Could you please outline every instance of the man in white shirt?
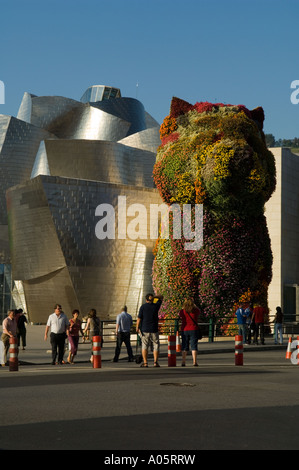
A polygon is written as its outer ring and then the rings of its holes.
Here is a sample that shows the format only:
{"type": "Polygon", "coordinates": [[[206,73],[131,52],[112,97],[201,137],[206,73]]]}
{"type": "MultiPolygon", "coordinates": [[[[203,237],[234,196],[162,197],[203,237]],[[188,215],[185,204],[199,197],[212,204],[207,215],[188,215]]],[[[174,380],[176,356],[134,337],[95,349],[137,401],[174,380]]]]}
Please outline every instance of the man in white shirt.
{"type": "Polygon", "coordinates": [[[61,305],[55,303],[54,310],[54,314],[49,315],[45,331],[44,339],[47,340],[49,330],[51,329],[50,340],[52,348],[52,365],[56,365],[57,349],[58,351],[58,363],[63,364],[65,363],[63,359],[65,347],[65,340],[68,334],[69,326],[69,322],[66,316],[62,311],[61,305]]]}

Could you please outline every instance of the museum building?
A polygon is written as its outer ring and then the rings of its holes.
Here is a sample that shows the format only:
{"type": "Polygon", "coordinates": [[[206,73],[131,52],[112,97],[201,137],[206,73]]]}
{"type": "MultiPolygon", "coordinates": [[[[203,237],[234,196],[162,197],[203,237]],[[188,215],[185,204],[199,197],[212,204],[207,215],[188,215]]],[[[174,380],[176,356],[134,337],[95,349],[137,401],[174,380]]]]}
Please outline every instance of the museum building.
{"type": "Polygon", "coordinates": [[[128,209],[137,202],[146,208],[162,202],[151,177],[157,148],[160,144],[159,125],[145,110],[141,102],[132,98],[122,98],[119,89],[103,86],[92,86],[84,93],[80,101],[54,96],[38,97],[25,92],[17,117],[0,116],[1,192],[0,196],[1,238],[1,254],[3,287],[1,313],[3,317],[9,307],[23,308],[29,315],[30,321],[36,323],[45,322],[55,302],[59,302],[68,314],[77,307],[83,316],[92,308],[96,308],[103,320],[115,319],[124,303],[132,314],[136,312],[146,293],[152,290],[151,277],[154,240],[150,239],[149,229],[147,240],[117,237],[117,223],[115,238],[100,240],[95,235],[95,229],[99,218],[96,214],[97,207],[107,203],[114,208],[117,221],[119,196],[125,199],[128,209]]]}

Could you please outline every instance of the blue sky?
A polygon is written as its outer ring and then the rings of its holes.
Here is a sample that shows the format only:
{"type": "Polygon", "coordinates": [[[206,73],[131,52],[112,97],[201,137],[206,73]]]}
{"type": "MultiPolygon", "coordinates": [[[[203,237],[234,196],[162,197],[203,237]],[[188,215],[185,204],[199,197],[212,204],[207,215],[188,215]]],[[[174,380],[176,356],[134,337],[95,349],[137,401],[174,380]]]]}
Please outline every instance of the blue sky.
{"type": "Polygon", "coordinates": [[[266,117],[264,129],[266,133],[272,133],[277,139],[299,137],[299,106],[291,103],[291,82],[299,79],[298,28],[299,0],[56,0],[0,0],[0,79],[5,84],[5,104],[0,104],[0,114],[16,115],[25,90],[38,96],[57,95],[79,100],[86,88],[94,84],[105,84],[121,88],[122,96],[137,97],[148,111],[160,124],[168,113],[172,97],[177,96],[193,104],[198,101],[220,102],[244,105],[251,109],[261,105],[264,109],[266,117]]]}

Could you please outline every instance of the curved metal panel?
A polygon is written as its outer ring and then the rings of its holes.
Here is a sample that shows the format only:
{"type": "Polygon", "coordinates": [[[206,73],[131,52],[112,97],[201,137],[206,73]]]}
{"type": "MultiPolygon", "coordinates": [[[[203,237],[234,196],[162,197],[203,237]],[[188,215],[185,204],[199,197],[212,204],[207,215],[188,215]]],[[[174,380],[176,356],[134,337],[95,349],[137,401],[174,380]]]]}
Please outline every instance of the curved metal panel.
{"type": "Polygon", "coordinates": [[[89,103],[83,106],[85,107],[77,115],[71,118],[68,130],[68,134],[64,133],[65,137],[63,138],[73,139],[100,140],[117,141],[127,135],[128,131],[130,127],[130,123],[118,117],[93,107],[89,103]]]}
{"type": "Polygon", "coordinates": [[[11,258],[14,279],[25,281],[47,275],[60,269],[66,266],[66,264],[57,235],[55,226],[52,219],[48,201],[40,177],[23,184],[16,186],[16,190],[8,190],[7,195],[10,232],[11,250],[11,258]]]}
{"type": "Polygon", "coordinates": [[[0,224],[7,224],[5,192],[10,187],[25,181],[30,177],[35,157],[41,141],[46,138],[52,138],[51,134],[43,129],[34,126],[24,121],[12,117],[4,116],[1,118],[2,124],[2,137],[0,137],[0,142],[3,141],[0,153],[0,185],[1,189],[0,196],[0,224]]]}
{"type": "Polygon", "coordinates": [[[105,141],[65,140],[60,139],[58,140],[46,140],[41,143],[34,167],[31,177],[34,177],[40,174],[46,175],[59,176],[91,180],[104,181],[113,183],[126,184],[153,188],[152,170],[155,160],[155,154],[141,149],[128,147],[119,143],[105,141]]]}
{"type": "Polygon", "coordinates": [[[50,175],[49,165],[48,164],[47,153],[45,143],[45,141],[41,141],[40,144],[35,160],[31,174],[31,178],[33,178],[39,175],[50,175]]]}
{"type": "Polygon", "coordinates": [[[129,135],[142,131],[146,129],[146,123],[145,110],[143,104],[139,101],[135,99],[131,98],[118,98],[110,100],[95,103],[91,103],[91,106],[96,107],[101,110],[118,117],[126,121],[130,122],[130,127],[128,131],[127,135],[129,135]]]}
{"type": "Polygon", "coordinates": [[[152,152],[156,154],[157,149],[161,143],[159,132],[159,128],[153,127],[154,128],[149,128],[124,138],[124,139],[118,141],[118,143],[152,152]]]}
{"type": "Polygon", "coordinates": [[[25,92],[17,115],[17,118],[26,122],[31,123],[32,105],[32,98],[36,97],[35,96],[35,95],[30,94],[27,92],[25,92]]]}
{"type": "Polygon", "coordinates": [[[66,114],[76,111],[84,106],[84,105],[74,100],[68,98],[57,96],[46,96],[42,97],[32,97],[31,114],[31,124],[47,130],[52,133],[56,135],[56,130],[61,128],[63,119],[66,114]]]}

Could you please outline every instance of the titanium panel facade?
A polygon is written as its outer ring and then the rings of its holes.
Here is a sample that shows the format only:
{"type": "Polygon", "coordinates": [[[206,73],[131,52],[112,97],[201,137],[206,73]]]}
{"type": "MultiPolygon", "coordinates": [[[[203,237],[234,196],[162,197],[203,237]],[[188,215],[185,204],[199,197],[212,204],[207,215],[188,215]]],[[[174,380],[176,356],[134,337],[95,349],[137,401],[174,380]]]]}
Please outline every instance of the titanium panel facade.
{"type": "MultiPolygon", "coordinates": [[[[149,204],[160,204],[161,200],[157,190],[133,186],[49,176],[39,176],[9,190],[7,196],[9,204],[9,219],[13,228],[11,237],[13,274],[15,278],[23,281],[27,304],[32,321],[45,322],[56,298],[67,312],[77,307],[86,314],[90,308],[96,308],[102,319],[114,320],[123,303],[127,305],[130,312],[134,315],[147,292],[152,290],[151,275],[153,257],[152,252],[155,241],[150,238],[149,204]],[[118,238],[118,227],[116,223],[115,239],[97,239],[95,232],[96,224],[101,218],[95,215],[98,204],[110,204],[115,210],[116,220],[118,220],[118,199],[119,195],[126,196],[127,207],[137,202],[146,208],[146,217],[142,216],[142,225],[147,227],[147,237],[134,240],[127,236],[124,240],[118,238]]],[[[129,223],[132,218],[123,214],[129,223]]]]}
{"type": "MultiPolygon", "coordinates": [[[[95,86],[87,90],[80,101],[62,97],[39,97],[25,92],[17,118],[0,117],[0,146],[1,178],[6,183],[12,270],[15,285],[23,286],[27,311],[32,322],[45,322],[55,303],[60,302],[68,316],[74,308],[79,308],[82,316],[87,314],[90,308],[96,308],[102,320],[114,320],[125,303],[134,317],[148,290],[152,290],[151,276],[153,256],[152,251],[156,240],[150,239],[148,217],[150,203],[161,204],[161,199],[153,184],[152,173],[157,148],[160,144],[159,125],[144,109],[143,104],[133,98],[122,98],[116,88],[95,86]],[[142,204],[146,213],[141,215],[140,224],[147,227],[147,236],[118,238],[116,225],[116,235],[114,239],[98,239],[95,232],[96,224],[101,218],[95,214],[97,205],[108,204],[114,208],[117,222],[119,196],[125,196],[127,205],[142,204]],[[12,160],[7,157],[6,143],[14,156],[12,160]],[[103,101],[91,101],[100,97],[103,101]]],[[[2,204],[0,212],[4,225],[7,220],[6,207],[2,204]]]]}
{"type": "MultiPolygon", "coordinates": [[[[0,264],[10,264],[10,257],[9,238],[7,220],[7,216],[6,199],[5,194],[7,189],[26,180],[30,177],[32,169],[40,143],[43,139],[55,137],[52,134],[45,130],[10,116],[0,115],[0,212],[0,264]]],[[[0,318],[1,316],[1,305],[7,305],[7,299],[0,304],[0,318]]]]}
{"type": "Polygon", "coordinates": [[[9,116],[0,115],[0,185],[1,189],[0,196],[0,224],[6,226],[7,222],[5,192],[8,188],[30,178],[33,164],[41,141],[52,136],[49,132],[9,116]]]}
{"type": "Polygon", "coordinates": [[[56,176],[66,175],[73,178],[93,180],[149,187],[153,187],[152,171],[155,160],[155,153],[130,147],[118,143],[106,141],[87,140],[60,140],[47,140],[41,143],[41,147],[39,150],[39,158],[36,160],[32,177],[42,174],[46,174],[56,176]]]}

